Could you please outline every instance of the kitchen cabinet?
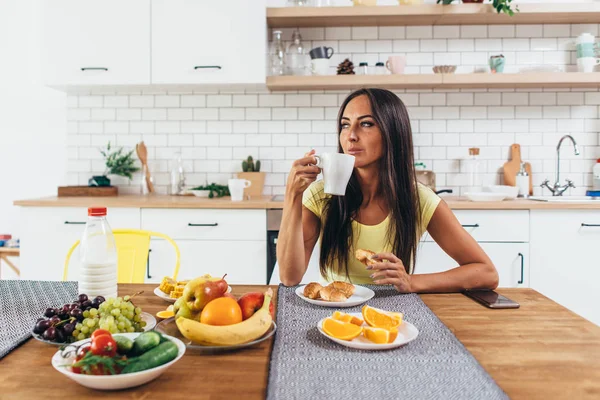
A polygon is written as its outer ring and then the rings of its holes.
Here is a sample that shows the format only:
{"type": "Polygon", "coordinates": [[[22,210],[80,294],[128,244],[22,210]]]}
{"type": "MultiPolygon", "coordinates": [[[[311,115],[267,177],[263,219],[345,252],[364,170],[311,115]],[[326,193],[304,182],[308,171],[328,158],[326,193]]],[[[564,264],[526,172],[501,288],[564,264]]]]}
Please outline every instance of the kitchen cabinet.
{"type": "MultiPolygon", "coordinates": [[[[496,267],[499,275],[499,287],[507,288],[524,287],[529,287],[529,268],[530,260],[528,243],[479,243],[496,267]]],[[[419,249],[417,255],[417,264],[414,272],[417,274],[423,274],[443,272],[458,266],[456,262],[449,256],[434,242],[424,242],[419,245],[419,249]]]]}
{"type": "Polygon", "coordinates": [[[46,84],[52,86],[75,85],[150,84],[150,0],[54,0],[44,2],[43,16],[44,32],[43,61],[42,67],[46,84]]]}
{"type": "Polygon", "coordinates": [[[208,1],[184,0],[152,0],[152,84],[265,84],[267,39],[266,34],[266,5],[264,0],[230,0],[208,1]]]}
{"type": "Polygon", "coordinates": [[[532,288],[594,323],[600,325],[600,293],[599,289],[600,275],[600,263],[598,255],[598,248],[600,244],[600,210],[531,210],[531,250],[532,254],[531,271],[531,284],[532,288]]]}
{"type": "MultiPolygon", "coordinates": [[[[20,265],[22,279],[45,280],[62,280],[64,264],[68,250],[76,241],[81,239],[87,219],[87,208],[81,207],[22,207],[20,215],[21,237],[21,248],[20,265]]],[[[140,213],[138,208],[108,208],[107,213],[107,220],[112,229],[140,229],[140,213]]],[[[68,279],[77,279],[80,266],[79,259],[79,246],[70,258],[68,279]]]]}

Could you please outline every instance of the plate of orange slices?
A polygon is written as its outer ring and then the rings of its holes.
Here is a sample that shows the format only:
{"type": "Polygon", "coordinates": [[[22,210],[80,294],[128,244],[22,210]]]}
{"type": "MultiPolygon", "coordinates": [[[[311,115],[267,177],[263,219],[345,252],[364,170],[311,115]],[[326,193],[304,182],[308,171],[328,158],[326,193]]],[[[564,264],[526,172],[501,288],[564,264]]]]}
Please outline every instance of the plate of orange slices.
{"type": "Polygon", "coordinates": [[[345,313],[337,310],[329,317],[323,319],[319,322],[317,327],[320,333],[336,343],[352,348],[363,350],[387,350],[402,346],[414,340],[418,336],[419,330],[412,324],[403,320],[403,313],[387,311],[366,305],[364,305],[361,313],[345,313]]]}

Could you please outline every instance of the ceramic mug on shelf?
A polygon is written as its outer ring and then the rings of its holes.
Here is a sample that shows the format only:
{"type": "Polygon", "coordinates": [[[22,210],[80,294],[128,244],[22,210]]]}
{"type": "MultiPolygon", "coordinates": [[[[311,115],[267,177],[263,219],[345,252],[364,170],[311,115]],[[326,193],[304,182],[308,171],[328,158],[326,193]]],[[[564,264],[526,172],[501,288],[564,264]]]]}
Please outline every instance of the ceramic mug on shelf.
{"type": "Polygon", "coordinates": [[[595,57],[580,57],[582,58],[577,58],[577,62],[578,72],[594,72],[595,67],[600,64],[600,59],[599,59],[595,57]]]}
{"type": "Polygon", "coordinates": [[[403,74],[406,64],[406,57],[404,56],[390,56],[386,62],[386,68],[393,74],[403,74]]]}
{"type": "Polygon", "coordinates": [[[244,179],[228,179],[228,186],[231,196],[231,201],[240,201],[244,200],[244,189],[251,186],[251,181],[244,179]]]}
{"type": "Polygon", "coordinates": [[[587,33],[583,33],[577,37],[576,44],[576,52],[577,58],[595,57],[598,48],[598,44],[596,43],[594,35],[587,33]]]}
{"type": "Polygon", "coordinates": [[[337,195],[341,196],[345,195],[347,185],[352,174],[355,161],[355,157],[351,155],[340,153],[324,153],[320,155],[315,155],[317,162],[316,166],[322,169],[324,184],[324,192],[327,194],[337,195]]]}
{"type": "Polygon", "coordinates": [[[328,75],[329,69],[329,59],[327,58],[321,58],[319,59],[315,59],[311,60],[311,69],[312,75],[328,75]]]}
{"type": "Polygon", "coordinates": [[[309,53],[310,57],[312,60],[317,59],[327,59],[331,58],[334,53],[334,49],[330,47],[320,46],[321,47],[316,47],[310,50],[309,53]]]}

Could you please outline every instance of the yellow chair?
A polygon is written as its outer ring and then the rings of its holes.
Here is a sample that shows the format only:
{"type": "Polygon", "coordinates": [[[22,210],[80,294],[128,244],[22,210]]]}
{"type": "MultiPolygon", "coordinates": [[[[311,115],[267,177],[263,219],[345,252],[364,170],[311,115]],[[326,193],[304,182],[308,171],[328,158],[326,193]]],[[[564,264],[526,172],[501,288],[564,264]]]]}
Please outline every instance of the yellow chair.
{"type": "MultiPolygon", "coordinates": [[[[150,231],[127,229],[113,230],[116,244],[118,260],[118,283],[144,283],[145,274],[149,251],[151,237],[156,237],[164,239],[172,245],[175,251],[176,257],[175,271],[172,278],[177,281],[180,265],[180,252],[178,246],[171,238],[164,234],[150,231]]],[[[63,281],[67,280],[69,262],[72,254],[75,249],[80,243],[79,239],[69,250],[65,262],[63,276],[63,281]]]]}

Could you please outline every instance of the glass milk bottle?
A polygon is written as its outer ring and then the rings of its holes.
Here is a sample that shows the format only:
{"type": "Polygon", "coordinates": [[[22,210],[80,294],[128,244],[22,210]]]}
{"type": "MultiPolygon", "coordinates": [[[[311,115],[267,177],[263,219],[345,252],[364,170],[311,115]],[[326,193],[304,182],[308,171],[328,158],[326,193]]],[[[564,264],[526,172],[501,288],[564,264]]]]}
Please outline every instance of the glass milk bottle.
{"type": "Polygon", "coordinates": [[[285,58],[287,69],[287,73],[290,75],[302,76],[306,74],[306,63],[307,65],[306,53],[300,32],[298,30],[294,30],[292,37],[292,41],[288,47],[285,58]]]}
{"type": "Polygon", "coordinates": [[[80,249],[81,264],[79,278],[79,294],[84,293],[91,297],[102,296],[106,298],[117,296],[117,253],[115,240],[111,229],[106,219],[107,211],[105,207],[90,207],[88,210],[88,220],[81,240],[80,249]]]}
{"type": "Polygon", "coordinates": [[[285,74],[285,50],[282,39],[282,31],[277,30],[272,32],[273,35],[271,45],[270,43],[269,58],[269,75],[277,76],[285,74]]]}
{"type": "Polygon", "coordinates": [[[468,183],[467,181],[468,186],[464,192],[475,191],[481,191],[482,182],[481,167],[481,162],[479,158],[480,148],[469,148],[469,157],[463,161],[463,173],[467,174],[468,183]]]}

